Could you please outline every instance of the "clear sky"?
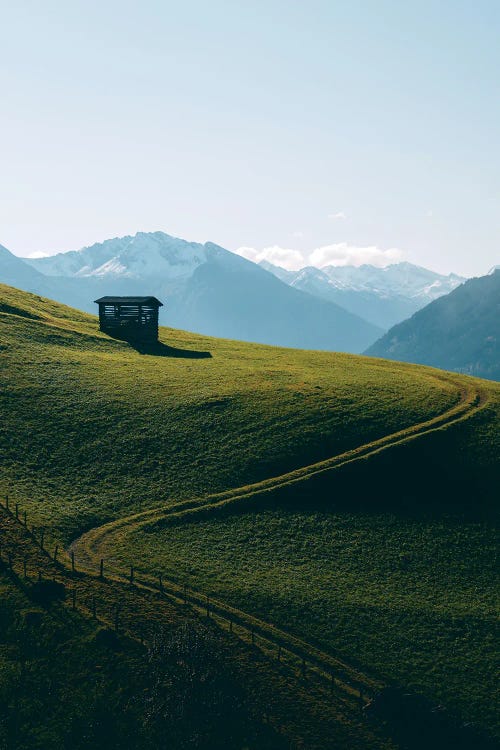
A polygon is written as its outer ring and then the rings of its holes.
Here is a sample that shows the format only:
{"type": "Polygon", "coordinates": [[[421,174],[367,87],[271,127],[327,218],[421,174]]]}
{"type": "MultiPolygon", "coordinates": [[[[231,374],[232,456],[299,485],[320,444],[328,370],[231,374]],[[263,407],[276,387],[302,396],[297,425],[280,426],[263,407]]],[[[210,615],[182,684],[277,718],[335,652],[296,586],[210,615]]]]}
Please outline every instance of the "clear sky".
{"type": "Polygon", "coordinates": [[[135,0],[0,0],[0,242],[18,255],[74,249],[110,237],[157,229],[191,240],[209,240],[252,257],[268,257],[294,267],[306,263],[408,260],[440,271],[479,275],[500,262],[500,4],[499,0],[251,0],[135,0]]]}

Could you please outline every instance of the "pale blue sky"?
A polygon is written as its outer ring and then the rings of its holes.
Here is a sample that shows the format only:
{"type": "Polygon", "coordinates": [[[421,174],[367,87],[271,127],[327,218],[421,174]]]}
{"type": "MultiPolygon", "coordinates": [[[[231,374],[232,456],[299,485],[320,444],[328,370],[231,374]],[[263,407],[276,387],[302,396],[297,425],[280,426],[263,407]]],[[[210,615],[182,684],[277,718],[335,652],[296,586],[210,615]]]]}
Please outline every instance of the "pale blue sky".
{"type": "Polygon", "coordinates": [[[158,229],[192,240],[209,240],[262,258],[262,248],[282,248],[302,255],[283,254],[284,262],[373,259],[377,262],[401,258],[439,270],[478,276],[500,261],[500,1],[421,0],[263,1],[77,0],[0,0],[0,125],[1,131],[0,242],[19,255],[73,249],[114,236],[158,229]]]}

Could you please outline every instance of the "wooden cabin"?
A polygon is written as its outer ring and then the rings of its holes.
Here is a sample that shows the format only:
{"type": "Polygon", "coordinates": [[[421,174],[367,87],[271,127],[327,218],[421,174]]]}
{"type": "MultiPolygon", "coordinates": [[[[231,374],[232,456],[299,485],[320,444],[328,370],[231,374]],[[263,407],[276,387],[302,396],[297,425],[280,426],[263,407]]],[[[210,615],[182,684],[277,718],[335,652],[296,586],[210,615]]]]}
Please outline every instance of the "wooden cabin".
{"type": "Polygon", "coordinates": [[[164,304],[153,296],[139,297],[105,296],[94,301],[99,305],[99,316],[100,330],[112,336],[129,340],[153,343],[158,340],[158,324],[159,308],[164,304]]]}

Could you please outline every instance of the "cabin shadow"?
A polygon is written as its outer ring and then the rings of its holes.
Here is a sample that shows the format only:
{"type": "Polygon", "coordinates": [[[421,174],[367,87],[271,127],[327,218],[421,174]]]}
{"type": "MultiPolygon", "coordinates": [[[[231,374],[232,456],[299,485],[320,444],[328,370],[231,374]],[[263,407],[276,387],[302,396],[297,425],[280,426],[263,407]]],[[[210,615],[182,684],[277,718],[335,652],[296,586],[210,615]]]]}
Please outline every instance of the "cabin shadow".
{"type": "Polygon", "coordinates": [[[154,342],[136,341],[128,340],[129,345],[136,350],[139,354],[160,357],[181,358],[188,359],[203,359],[212,358],[211,352],[185,349],[170,346],[158,341],[154,342]]]}
{"type": "Polygon", "coordinates": [[[158,341],[158,327],[159,307],[163,307],[163,303],[154,296],[104,296],[94,301],[99,305],[99,324],[100,330],[113,338],[125,341],[133,348],[141,354],[150,356],[191,359],[204,359],[213,357],[210,352],[184,349],[170,346],[158,341]]]}

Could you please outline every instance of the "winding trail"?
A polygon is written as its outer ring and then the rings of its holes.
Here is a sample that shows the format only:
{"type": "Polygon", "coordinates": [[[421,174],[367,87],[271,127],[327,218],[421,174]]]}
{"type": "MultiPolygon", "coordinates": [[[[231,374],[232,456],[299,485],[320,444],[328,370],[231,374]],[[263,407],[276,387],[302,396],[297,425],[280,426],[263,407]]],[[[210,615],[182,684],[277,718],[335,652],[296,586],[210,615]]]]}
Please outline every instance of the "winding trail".
{"type": "MultiPolygon", "coordinates": [[[[228,512],[260,502],[272,491],[308,481],[311,477],[332,472],[347,464],[365,460],[381,452],[439,430],[443,430],[472,416],[486,405],[489,395],[476,384],[457,380],[450,374],[434,374],[433,378],[457,388],[459,399],[453,407],[432,418],[330,458],[266,480],[202,498],[141,512],[95,527],[72,542],[68,551],[74,555],[80,569],[95,573],[99,568],[100,562],[108,554],[112,555],[113,541],[118,538],[121,546],[125,535],[131,534],[139,528],[160,523],[165,525],[189,522],[222,510],[228,512]]],[[[311,668],[343,690],[347,696],[368,696],[381,687],[383,681],[375,677],[365,674],[359,666],[337,655],[326,653],[283,629],[219,600],[187,587],[180,580],[149,574],[139,567],[134,573],[134,584],[152,590],[160,590],[175,601],[190,604],[195,611],[212,615],[219,624],[225,622],[231,630],[239,628],[251,635],[252,643],[257,635],[267,649],[283,650],[311,668]]],[[[106,560],[106,574],[122,582],[130,577],[129,569],[112,568],[106,560]]]]}

